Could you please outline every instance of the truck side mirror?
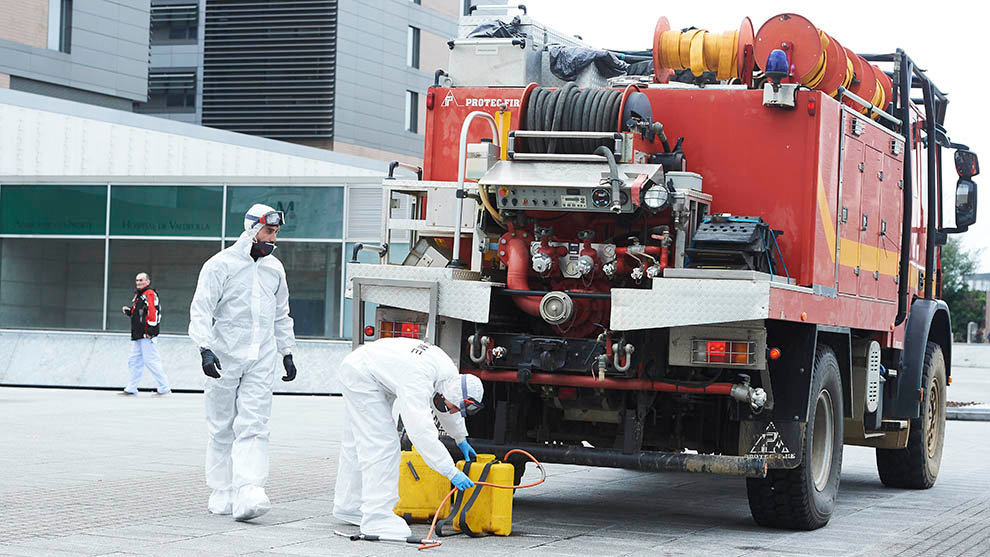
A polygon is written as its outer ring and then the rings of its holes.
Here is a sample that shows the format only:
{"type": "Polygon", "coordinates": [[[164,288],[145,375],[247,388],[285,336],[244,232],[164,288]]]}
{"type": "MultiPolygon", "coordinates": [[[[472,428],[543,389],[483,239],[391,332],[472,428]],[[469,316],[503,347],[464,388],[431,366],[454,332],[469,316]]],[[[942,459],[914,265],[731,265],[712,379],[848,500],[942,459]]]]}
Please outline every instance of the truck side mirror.
{"type": "Polygon", "coordinates": [[[967,180],[979,174],[978,156],[974,152],[964,149],[958,149],[954,155],[954,160],[957,172],[962,179],[967,180]]]}
{"type": "Polygon", "coordinates": [[[964,178],[960,178],[957,183],[956,191],[955,212],[955,222],[956,229],[961,232],[976,222],[977,198],[977,185],[973,182],[964,178]]]}

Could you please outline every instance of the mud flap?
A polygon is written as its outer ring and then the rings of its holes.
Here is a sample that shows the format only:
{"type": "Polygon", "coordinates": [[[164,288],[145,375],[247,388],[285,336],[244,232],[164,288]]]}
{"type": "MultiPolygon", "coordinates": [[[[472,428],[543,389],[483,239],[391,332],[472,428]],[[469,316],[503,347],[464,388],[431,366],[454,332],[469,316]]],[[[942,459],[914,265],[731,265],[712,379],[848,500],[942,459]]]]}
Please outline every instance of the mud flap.
{"type": "Polygon", "coordinates": [[[739,455],[761,457],[766,458],[768,469],[793,469],[800,465],[802,460],[802,450],[806,428],[806,422],[767,419],[763,420],[744,420],[740,422],[739,447],[739,455]]]}

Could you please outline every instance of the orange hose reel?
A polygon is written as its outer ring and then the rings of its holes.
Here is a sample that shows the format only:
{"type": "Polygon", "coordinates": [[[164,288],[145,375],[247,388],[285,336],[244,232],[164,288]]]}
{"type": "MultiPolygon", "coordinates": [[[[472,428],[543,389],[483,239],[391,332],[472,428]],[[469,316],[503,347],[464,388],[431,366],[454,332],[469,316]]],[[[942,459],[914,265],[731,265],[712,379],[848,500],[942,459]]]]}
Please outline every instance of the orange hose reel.
{"type": "Polygon", "coordinates": [[[714,72],[719,82],[737,78],[748,78],[747,59],[751,68],[754,36],[752,23],[748,18],[744,18],[738,29],[725,31],[720,33],[712,33],[702,29],[693,29],[686,31],[671,30],[669,20],[663,16],[657,20],[653,40],[654,83],[666,83],[675,70],[689,69],[695,77],[707,72],[714,72]]]}
{"type": "MultiPolygon", "coordinates": [[[[836,98],[840,85],[882,110],[892,101],[892,83],[882,70],[841,45],[837,40],[815,26],[807,19],[797,14],[783,13],[768,19],[756,34],[755,45],[757,63],[762,67],[773,49],[784,49],[790,63],[790,82],[796,82],[836,98]]],[[[869,110],[845,98],[846,104],[865,114],[869,110]]]]}

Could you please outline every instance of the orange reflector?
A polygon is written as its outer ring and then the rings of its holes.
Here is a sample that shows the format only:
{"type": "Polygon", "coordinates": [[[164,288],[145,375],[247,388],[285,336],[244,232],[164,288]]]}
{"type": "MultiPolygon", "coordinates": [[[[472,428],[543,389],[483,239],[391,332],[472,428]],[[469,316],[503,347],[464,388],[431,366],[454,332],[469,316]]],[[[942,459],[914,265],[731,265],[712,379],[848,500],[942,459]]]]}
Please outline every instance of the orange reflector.
{"type": "Polygon", "coordinates": [[[364,328],[364,332],[365,336],[374,336],[375,331],[374,327],[369,325],[364,328]]]}
{"type": "Polygon", "coordinates": [[[800,315],[800,317],[802,321],[806,321],[807,319],[807,314],[806,312],[802,312],[800,315]]]}
{"type": "Polygon", "coordinates": [[[771,348],[769,351],[769,358],[772,360],[776,360],[780,358],[781,354],[781,352],[779,348],[771,348]]]}
{"type": "Polygon", "coordinates": [[[952,381],[952,377],[948,377],[947,380],[947,384],[951,385],[952,381]]]}

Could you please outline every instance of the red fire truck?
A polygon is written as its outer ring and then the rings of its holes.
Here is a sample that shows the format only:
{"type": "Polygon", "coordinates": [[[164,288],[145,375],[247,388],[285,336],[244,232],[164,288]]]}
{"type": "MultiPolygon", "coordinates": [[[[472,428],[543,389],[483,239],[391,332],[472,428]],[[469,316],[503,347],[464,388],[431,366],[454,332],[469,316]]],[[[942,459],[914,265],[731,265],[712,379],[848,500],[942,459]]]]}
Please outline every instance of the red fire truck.
{"type": "MultiPolygon", "coordinates": [[[[416,336],[436,343],[485,384],[485,409],[468,423],[476,449],[497,454],[521,446],[542,461],[646,470],[703,472],[746,477],[751,513],[760,525],[800,529],[820,528],[832,517],[845,444],[875,447],[880,478],[887,487],[929,488],[939,472],[945,427],[946,388],[951,381],[950,311],[940,299],[940,245],[975,222],[977,157],[963,145],[951,141],[944,125],[947,97],[905,52],[859,56],[797,14],[780,14],[755,29],[748,19],[729,32],[676,31],[661,17],[645,62],[653,62],[650,76],[625,75],[606,81],[593,63],[573,82],[545,70],[564,50],[587,47],[523,16],[507,24],[508,36],[453,39],[450,66],[427,92],[424,163],[413,180],[392,175],[383,184],[383,246],[358,246],[348,269],[356,344],[389,336],[416,336]],[[954,228],[943,224],[942,158],[951,153],[959,175],[954,198],[954,228]],[[376,303],[374,326],[365,324],[366,303],[376,303]],[[410,251],[402,258],[395,246],[407,242],[410,251]]],[[[462,29],[493,20],[472,14],[462,29]]]]}

